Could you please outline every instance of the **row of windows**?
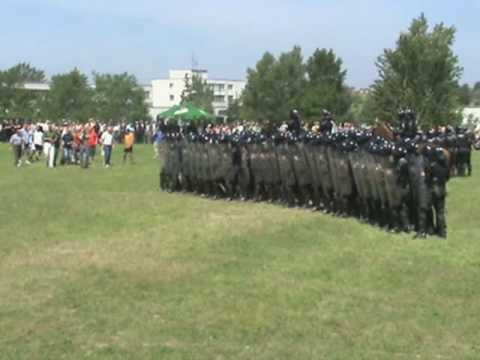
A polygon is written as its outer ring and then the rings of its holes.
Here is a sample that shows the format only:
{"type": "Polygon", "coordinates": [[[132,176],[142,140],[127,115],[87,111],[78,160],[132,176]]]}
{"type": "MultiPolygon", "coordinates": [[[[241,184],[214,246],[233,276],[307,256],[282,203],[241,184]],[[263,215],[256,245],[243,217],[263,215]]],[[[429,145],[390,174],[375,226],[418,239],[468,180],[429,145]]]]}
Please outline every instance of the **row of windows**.
{"type": "MultiPolygon", "coordinates": [[[[227,97],[222,95],[217,95],[215,96],[214,97],[214,102],[218,103],[222,103],[226,101],[227,99],[227,97]]],[[[234,101],[234,96],[230,95],[229,97],[228,95],[228,102],[230,103],[234,101]]],[[[169,97],[171,102],[175,101],[175,97],[174,95],[170,95],[169,97]]]]}
{"type": "MultiPolygon", "coordinates": [[[[225,89],[225,84],[210,84],[210,87],[215,91],[224,91],[225,89]]],[[[228,84],[227,86],[228,90],[233,90],[233,84],[228,84]]]]}
{"type": "MultiPolygon", "coordinates": [[[[225,84],[210,84],[210,88],[215,91],[224,91],[225,89],[225,84]]],[[[228,84],[227,86],[228,90],[233,90],[233,84],[228,84]]],[[[169,83],[170,90],[174,88],[174,83],[169,83]]]]}
{"type": "MultiPolygon", "coordinates": [[[[227,97],[222,95],[218,95],[214,96],[214,102],[221,103],[225,102],[227,99],[227,97]]],[[[228,95],[228,101],[229,103],[233,102],[234,98],[231,94],[229,97],[228,95]]]]}

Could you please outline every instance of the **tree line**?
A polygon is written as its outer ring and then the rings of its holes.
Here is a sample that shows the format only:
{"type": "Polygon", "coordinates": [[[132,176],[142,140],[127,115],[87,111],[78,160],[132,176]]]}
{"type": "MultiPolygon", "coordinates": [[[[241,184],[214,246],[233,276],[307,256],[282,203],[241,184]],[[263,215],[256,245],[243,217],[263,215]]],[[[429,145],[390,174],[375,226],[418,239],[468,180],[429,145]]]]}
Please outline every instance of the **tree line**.
{"type": "Polygon", "coordinates": [[[457,125],[461,120],[461,111],[462,107],[475,102],[480,94],[480,83],[472,89],[459,85],[463,70],[459,64],[459,60],[453,51],[456,29],[440,24],[430,27],[424,14],[412,21],[408,31],[401,33],[394,48],[385,50],[376,60],[378,78],[366,93],[355,92],[345,84],[347,72],[341,59],[332,50],[318,49],[304,62],[300,46],[296,46],[289,52],[283,53],[277,57],[268,52],[263,55],[254,68],[248,69],[246,88],[240,103],[234,103],[228,113],[234,117],[243,117],[276,122],[284,120],[290,109],[297,108],[307,120],[315,120],[319,118],[321,110],[325,109],[335,114],[337,120],[361,123],[371,123],[376,120],[394,123],[400,110],[410,109],[416,112],[421,126],[425,128],[448,124],[457,125]]]}
{"type": "Polygon", "coordinates": [[[58,74],[51,78],[49,91],[39,91],[24,87],[28,83],[46,83],[45,72],[26,63],[20,63],[6,70],[0,72],[0,118],[21,118],[34,120],[41,119],[51,119],[52,121],[69,120],[85,122],[92,118],[104,121],[118,120],[126,120],[131,121],[144,120],[148,118],[148,109],[145,101],[146,96],[144,90],[138,83],[136,77],[127,73],[117,74],[107,74],[93,73],[93,86],[89,85],[88,77],[77,69],[65,74],[58,74]]]}

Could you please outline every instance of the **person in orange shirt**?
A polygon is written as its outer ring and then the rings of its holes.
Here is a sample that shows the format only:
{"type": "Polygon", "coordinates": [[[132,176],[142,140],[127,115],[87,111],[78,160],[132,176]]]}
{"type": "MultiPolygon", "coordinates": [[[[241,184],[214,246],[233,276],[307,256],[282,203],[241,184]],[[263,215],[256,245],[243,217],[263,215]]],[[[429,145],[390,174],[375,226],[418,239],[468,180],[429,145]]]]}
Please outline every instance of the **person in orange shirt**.
{"type": "Polygon", "coordinates": [[[126,133],[124,137],[124,149],[123,162],[124,164],[129,156],[131,164],[135,163],[134,162],[133,157],[133,147],[135,140],[135,138],[132,130],[128,128],[127,127],[126,133]]]}
{"type": "Polygon", "coordinates": [[[95,157],[96,153],[96,147],[98,143],[98,135],[96,131],[94,126],[92,126],[89,131],[88,136],[88,143],[90,151],[90,157],[92,160],[93,161],[95,157]]]}

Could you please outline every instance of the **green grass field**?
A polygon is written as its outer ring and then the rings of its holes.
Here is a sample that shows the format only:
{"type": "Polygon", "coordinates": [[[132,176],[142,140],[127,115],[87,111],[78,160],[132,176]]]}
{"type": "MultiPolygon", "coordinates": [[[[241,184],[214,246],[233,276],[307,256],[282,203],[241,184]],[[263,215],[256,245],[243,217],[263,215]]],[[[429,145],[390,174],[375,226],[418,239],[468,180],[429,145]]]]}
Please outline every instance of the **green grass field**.
{"type": "Polygon", "coordinates": [[[351,219],[346,220],[301,210],[291,210],[273,205],[214,201],[189,195],[161,193],[158,187],[158,166],[151,147],[137,147],[137,165],[122,165],[119,151],[114,154],[114,168],[104,170],[99,162],[86,171],[77,167],[48,169],[42,164],[15,169],[9,147],[0,146],[0,359],[369,359],[480,359],[480,189],[476,170],[480,171],[480,156],[475,154],[474,177],[453,179],[449,184],[448,212],[449,240],[413,240],[411,236],[389,234],[351,219]]]}

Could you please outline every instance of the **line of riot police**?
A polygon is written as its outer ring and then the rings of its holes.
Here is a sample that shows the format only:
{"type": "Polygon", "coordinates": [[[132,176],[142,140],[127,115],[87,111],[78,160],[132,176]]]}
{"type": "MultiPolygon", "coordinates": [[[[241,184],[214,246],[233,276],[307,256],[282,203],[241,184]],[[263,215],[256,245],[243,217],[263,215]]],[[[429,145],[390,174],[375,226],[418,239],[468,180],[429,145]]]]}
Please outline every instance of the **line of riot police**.
{"type": "Polygon", "coordinates": [[[232,199],[275,202],[291,207],[303,207],[315,209],[343,217],[354,216],[365,222],[377,225],[392,232],[415,231],[417,237],[423,238],[430,234],[446,237],[445,203],[447,182],[450,176],[451,155],[446,148],[446,137],[428,136],[422,139],[405,137],[401,140],[391,141],[376,135],[370,130],[353,129],[332,134],[328,133],[299,131],[254,132],[246,130],[223,133],[215,133],[208,131],[183,133],[177,130],[167,133],[160,183],[162,189],[172,192],[181,191],[192,192],[206,197],[232,199]]]}

